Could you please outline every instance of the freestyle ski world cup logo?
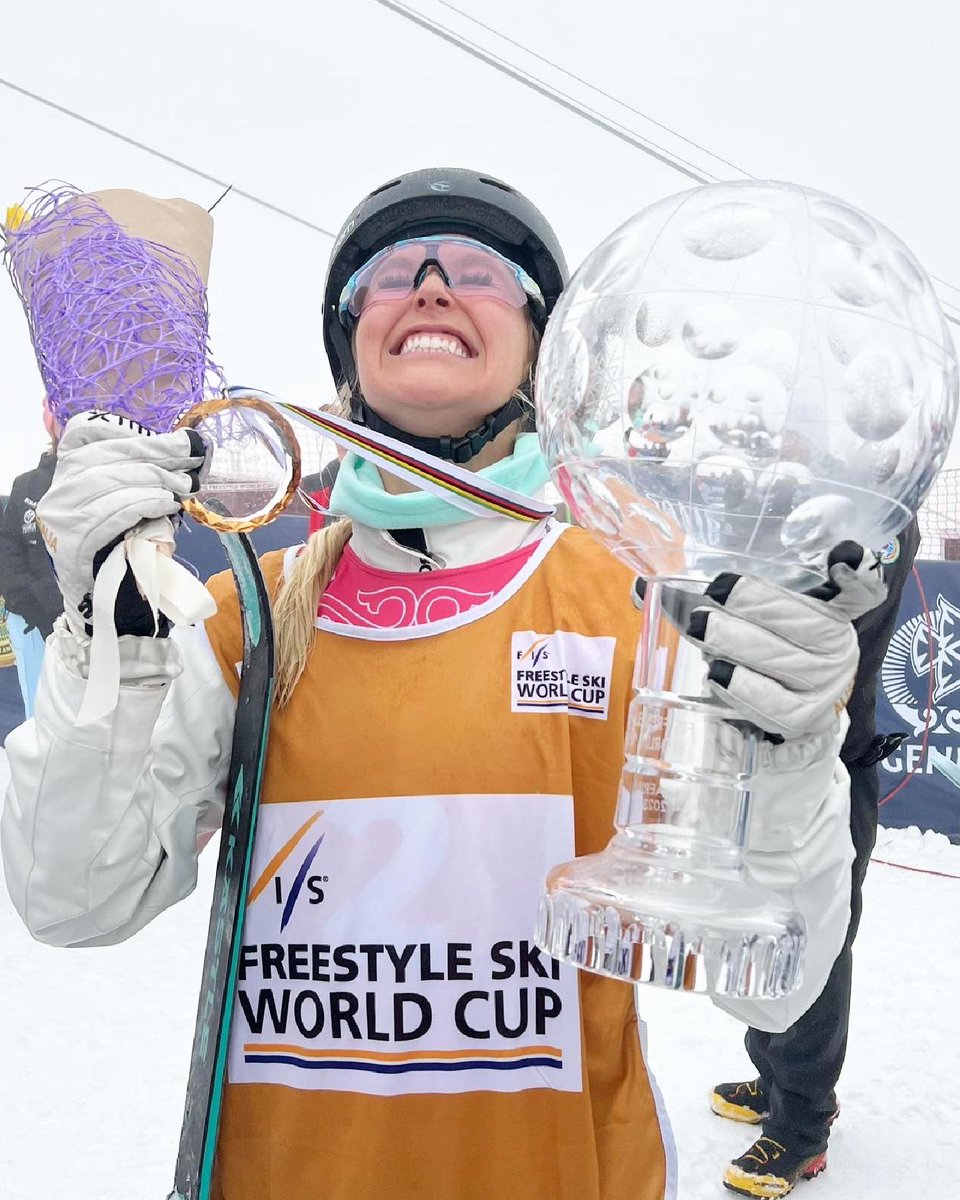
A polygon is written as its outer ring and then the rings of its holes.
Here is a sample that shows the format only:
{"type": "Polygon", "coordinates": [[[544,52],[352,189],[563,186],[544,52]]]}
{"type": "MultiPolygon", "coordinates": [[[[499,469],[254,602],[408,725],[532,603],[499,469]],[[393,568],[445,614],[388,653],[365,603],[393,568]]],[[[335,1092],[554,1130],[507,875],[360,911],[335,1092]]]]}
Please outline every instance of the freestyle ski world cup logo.
{"type": "Polygon", "coordinates": [[[337,1089],[377,1095],[480,1090],[520,1091],[534,1086],[576,1091],[581,1087],[579,1009],[576,974],[540,952],[532,937],[540,885],[550,866],[572,850],[572,804],[569,797],[487,794],[266,803],[261,811],[238,973],[237,1015],[231,1035],[229,1074],[234,1082],[279,1084],[301,1090],[337,1089]],[[478,910],[473,899],[494,880],[493,897],[478,910]]]}
{"type": "Polygon", "coordinates": [[[561,631],[545,634],[532,631],[514,632],[511,644],[511,695],[513,712],[566,712],[573,716],[605,720],[608,714],[613,658],[616,639],[609,637],[592,637],[561,631]]]}

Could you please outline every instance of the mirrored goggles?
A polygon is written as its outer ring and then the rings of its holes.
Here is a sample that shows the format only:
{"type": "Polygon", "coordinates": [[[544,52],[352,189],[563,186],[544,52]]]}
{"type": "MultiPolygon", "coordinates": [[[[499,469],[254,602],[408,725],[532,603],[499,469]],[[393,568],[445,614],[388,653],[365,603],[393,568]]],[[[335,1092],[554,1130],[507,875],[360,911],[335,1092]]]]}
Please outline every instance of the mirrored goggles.
{"type": "Polygon", "coordinates": [[[402,240],[384,248],[351,276],[341,293],[339,308],[340,321],[345,325],[356,320],[371,305],[405,299],[420,286],[431,266],[438,271],[447,287],[459,297],[479,297],[496,299],[517,308],[532,304],[541,314],[546,307],[540,288],[522,268],[483,244],[464,237],[442,235],[402,240]]]}

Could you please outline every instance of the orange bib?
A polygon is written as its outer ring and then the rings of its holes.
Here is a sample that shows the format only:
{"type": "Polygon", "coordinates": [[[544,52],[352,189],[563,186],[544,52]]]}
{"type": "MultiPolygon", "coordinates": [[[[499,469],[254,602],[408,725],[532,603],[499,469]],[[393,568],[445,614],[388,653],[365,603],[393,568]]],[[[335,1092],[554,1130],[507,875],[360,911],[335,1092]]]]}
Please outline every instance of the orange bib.
{"type": "MultiPolygon", "coordinates": [[[[609,839],[623,759],[623,732],[640,617],[630,604],[630,575],[585,533],[571,529],[544,541],[515,580],[489,602],[438,624],[392,631],[321,625],[294,700],[272,718],[218,1151],[219,1200],[662,1200],[669,1172],[657,1103],[643,1060],[631,987],[561,967],[533,945],[539,887],[553,863],[602,849],[609,839]]],[[[236,596],[229,576],[210,583],[220,609],[207,630],[229,685],[236,691],[241,645],[236,596]]],[[[263,559],[268,585],[275,590],[283,555],[263,559]]]]}

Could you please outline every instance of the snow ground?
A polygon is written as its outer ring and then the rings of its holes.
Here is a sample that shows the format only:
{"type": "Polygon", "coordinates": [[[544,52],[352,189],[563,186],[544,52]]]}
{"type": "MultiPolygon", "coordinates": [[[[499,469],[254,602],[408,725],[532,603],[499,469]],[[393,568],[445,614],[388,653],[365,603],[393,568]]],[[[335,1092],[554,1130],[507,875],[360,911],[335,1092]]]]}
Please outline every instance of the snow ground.
{"type": "MultiPolygon", "coordinates": [[[[111,949],[73,951],[48,948],[30,940],[0,886],[0,1200],[163,1200],[169,1190],[178,1139],[215,855],[212,846],[203,856],[200,884],[195,895],[159,918],[131,942],[111,949]]],[[[857,958],[850,1050],[839,1093],[844,1110],[832,1137],[828,1172],[796,1190],[801,1200],[953,1199],[959,1195],[960,1126],[955,1098],[960,1062],[960,850],[940,835],[882,830],[875,857],[915,869],[874,863],[868,874],[857,958]]],[[[752,1141],[751,1129],[719,1120],[708,1111],[706,1093],[713,1082],[749,1076],[739,1025],[702,998],[642,990],[641,1007],[649,1026],[650,1059],[670,1112],[678,1147],[681,1200],[720,1200],[722,1166],[752,1141]]],[[[6,758],[0,754],[0,784],[5,784],[6,758]]]]}

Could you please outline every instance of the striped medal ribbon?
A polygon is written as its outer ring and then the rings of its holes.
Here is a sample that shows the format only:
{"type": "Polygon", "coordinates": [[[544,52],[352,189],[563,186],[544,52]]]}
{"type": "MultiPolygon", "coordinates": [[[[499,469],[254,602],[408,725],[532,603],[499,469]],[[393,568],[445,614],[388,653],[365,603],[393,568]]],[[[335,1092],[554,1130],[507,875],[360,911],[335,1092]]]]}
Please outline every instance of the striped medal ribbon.
{"type": "Polygon", "coordinates": [[[504,516],[533,524],[554,515],[554,506],[544,501],[531,498],[470,471],[391,437],[327,412],[314,410],[282,401],[268,393],[245,388],[231,388],[227,394],[234,401],[247,396],[264,401],[295,424],[307,426],[329,438],[337,445],[356,454],[421,489],[448,501],[473,516],[490,517],[504,516]]]}

